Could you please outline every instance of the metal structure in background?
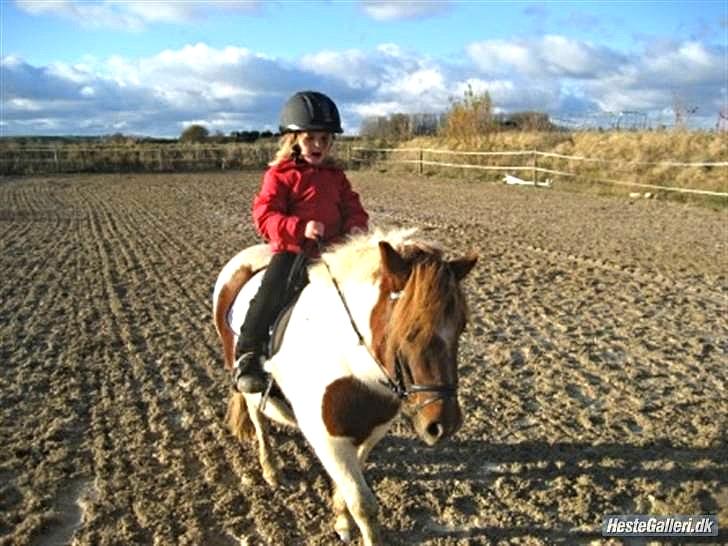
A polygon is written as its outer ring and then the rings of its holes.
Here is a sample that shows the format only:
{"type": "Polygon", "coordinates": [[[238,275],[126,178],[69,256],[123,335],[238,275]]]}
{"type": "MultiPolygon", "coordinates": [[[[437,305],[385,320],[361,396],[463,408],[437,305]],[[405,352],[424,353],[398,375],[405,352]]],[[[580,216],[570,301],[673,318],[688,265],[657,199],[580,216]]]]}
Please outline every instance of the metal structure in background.
{"type": "Polygon", "coordinates": [[[718,114],[718,119],[716,123],[716,132],[728,132],[728,104],[727,106],[723,106],[720,110],[718,114]]]}
{"type": "Polygon", "coordinates": [[[659,120],[649,117],[647,113],[639,111],[621,111],[617,112],[599,111],[572,117],[555,117],[551,118],[552,122],[559,127],[571,130],[580,131],[599,130],[622,131],[638,131],[668,128],[670,124],[664,122],[664,120],[659,120]]]}

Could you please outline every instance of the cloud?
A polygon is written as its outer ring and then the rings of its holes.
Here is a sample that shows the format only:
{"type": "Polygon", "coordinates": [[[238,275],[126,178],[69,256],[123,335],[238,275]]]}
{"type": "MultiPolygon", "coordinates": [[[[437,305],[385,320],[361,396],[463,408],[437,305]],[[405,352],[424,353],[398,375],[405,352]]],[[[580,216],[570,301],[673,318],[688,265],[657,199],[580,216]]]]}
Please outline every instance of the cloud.
{"type": "Polygon", "coordinates": [[[559,116],[581,115],[589,108],[606,112],[641,111],[662,118],[662,112],[671,109],[676,96],[691,105],[697,106],[704,117],[700,123],[708,127],[725,97],[726,68],[724,62],[727,52],[725,47],[711,47],[696,41],[655,40],[644,44],[643,50],[625,54],[602,46],[554,35],[549,35],[533,40],[489,40],[470,44],[465,50],[480,73],[490,79],[488,90],[496,104],[511,110],[525,107],[548,111],[559,116]],[[493,86],[494,81],[515,83],[511,89],[493,86]],[[523,89],[537,89],[544,92],[522,94],[523,89]]]}
{"type": "Polygon", "coordinates": [[[529,85],[513,79],[491,79],[469,78],[454,85],[454,97],[459,98],[463,97],[468,87],[477,94],[488,92],[492,100],[494,108],[497,112],[532,111],[543,111],[552,112],[557,111],[560,107],[564,91],[557,81],[543,82],[538,85],[529,85]]]}
{"type": "Polygon", "coordinates": [[[617,69],[627,60],[623,55],[604,47],[595,46],[589,43],[555,35],[547,35],[538,39],[530,40],[489,40],[473,43],[467,46],[466,50],[470,58],[483,72],[505,75],[513,71],[527,76],[544,78],[551,77],[583,78],[588,79],[602,76],[617,69]]]}
{"type": "Polygon", "coordinates": [[[702,44],[692,41],[672,44],[661,43],[653,47],[647,47],[641,55],[635,57],[632,62],[611,76],[589,82],[584,86],[586,92],[594,97],[601,109],[609,111],[634,110],[670,110],[677,99],[697,108],[700,114],[714,120],[717,111],[725,100],[727,72],[725,62],[728,52],[727,48],[710,48],[702,44]]]}
{"type": "Polygon", "coordinates": [[[453,3],[449,0],[433,0],[429,1],[421,0],[361,0],[361,8],[366,15],[378,21],[389,21],[419,19],[431,17],[442,14],[448,11],[453,3]]]}
{"type": "Polygon", "coordinates": [[[443,112],[470,87],[477,93],[488,91],[498,112],[533,110],[547,112],[556,117],[583,116],[594,111],[638,110],[656,115],[671,109],[676,96],[706,116],[706,126],[713,123],[726,93],[725,47],[712,47],[696,41],[646,43],[642,50],[627,54],[554,35],[535,40],[483,41],[468,45],[467,56],[457,62],[431,58],[389,42],[369,50],[352,49],[319,51],[292,60],[277,58],[242,47],[213,47],[201,42],[139,58],[116,56],[101,60],[86,56],[81,63],[55,63],[37,67],[14,55],[0,59],[4,81],[2,134],[106,134],[118,131],[154,136],[178,136],[187,124],[198,121],[214,131],[276,129],[281,106],[292,93],[305,89],[318,89],[329,95],[338,103],[346,132],[357,132],[363,117],[396,113],[443,112]]]}
{"type": "Polygon", "coordinates": [[[18,8],[32,15],[53,15],[73,21],[87,28],[111,28],[132,31],[139,31],[145,28],[148,24],[159,23],[188,24],[215,12],[258,13],[262,8],[262,3],[258,0],[159,1],[135,0],[106,0],[101,2],[89,0],[15,0],[18,8]]]}

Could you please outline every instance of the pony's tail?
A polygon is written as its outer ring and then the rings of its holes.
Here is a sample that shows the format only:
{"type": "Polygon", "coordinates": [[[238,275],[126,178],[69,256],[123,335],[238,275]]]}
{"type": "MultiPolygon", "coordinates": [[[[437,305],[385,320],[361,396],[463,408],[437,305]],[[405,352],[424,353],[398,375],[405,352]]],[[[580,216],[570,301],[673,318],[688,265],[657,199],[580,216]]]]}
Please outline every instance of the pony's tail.
{"type": "Polygon", "coordinates": [[[231,433],[241,442],[254,439],[255,434],[255,430],[248,411],[247,403],[243,394],[235,391],[231,391],[226,417],[226,423],[231,433]]]}
{"type": "Polygon", "coordinates": [[[214,303],[213,316],[215,327],[223,346],[224,361],[226,370],[232,370],[234,365],[235,355],[235,337],[227,322],[227,313],[244,284],[252,277],[253,273],[252,268],[247,265],[243,265],[236,271],[231,278],[222,285],[214,303]]]}

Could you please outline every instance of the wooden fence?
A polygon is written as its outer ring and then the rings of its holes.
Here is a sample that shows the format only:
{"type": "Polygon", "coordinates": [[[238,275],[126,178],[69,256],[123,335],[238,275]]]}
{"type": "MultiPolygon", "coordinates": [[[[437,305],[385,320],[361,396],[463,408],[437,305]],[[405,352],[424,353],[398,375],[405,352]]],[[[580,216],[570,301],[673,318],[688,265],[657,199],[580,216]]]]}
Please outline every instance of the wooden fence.
{"type": "Polygon", "coordinates": [[[131,147],[115,146],[81,147],[77,146],[0,148],[0,174],[68,173],[81,172],[179,171],[198,170],[237,169],[251,167],[261,167],[266,165],[277,149],[276,144],[257,144],[253,145],[182,146],[145,146],[131,147]]]}
{"type": "MultiPolygon", "coordinates": [[[[354,167],[377,164],[410,164],[422,175],[426,167],[454,168],[507,173],[517,173],[522,177],[530,176],[534,183],[546,176],[560,177],[663,191],[723,197],[728,197],[728,193],[608,178],[578,169],[568,170],[568,163],[609,166],[608,170],[624,171],[628,169],[634,174],[640,169],[651,167],[694,168],[716,169],[715,176],[725,181],[728,162],[687,162],[671,161],[649,162],[601,159],[532,150],[487,152],[421,148],[375,148],[357,147],[347,143],[338,143],[339,156],[346,164],[354,167]],[[438,160],[443,156],[480,159],[479,164],[438,160]],[[501,164],[505,158],[509,164],[501,164]]],[[[72,146],[16,148],[0,147],[0,175],[50,173],[160,171],[262,168],[270,161],[276,150],[276,143],[243,145],[233,144],[210,146],[150,146],[128,147],[119,146],[79,147],[72,146]]]]}
{"type": "Polygon", "coordinates": [[[535,150],[490,152],[445,150],[441,149],[413,148],[374,148],[352,147],[351,161],[357,164],[409,164],[415,166],[418,173],[423,174],[425,166],[431,166],[511,173],[516,172],[530,174],[534,183],[538,185],[540,174],[564,177],[603,183],[665,191],[724,197],[728,197],[728,193],[698,189],[674,187],[666,185],[650,184],[607,178],[569,171],[563,168],[543,167],[543,160],[547,158],[556,161],[570,161],[593,164],[620,166],[620,170],[650,167],[667,167],[718,168],[716,175],[722,180],[726,180],[726,169],[728,162],[685,162],[671,161],[649,162],[599,159],[545,152],[535,150]],[[491,158],[520,158],[521,162],[513,161],[508,165],[457,163],[425,159],[426,155],[431,156],[443,155],[491,158]],[[411,159],[392,158],[392,154],[409,154],[415,157],[411,159]]]}

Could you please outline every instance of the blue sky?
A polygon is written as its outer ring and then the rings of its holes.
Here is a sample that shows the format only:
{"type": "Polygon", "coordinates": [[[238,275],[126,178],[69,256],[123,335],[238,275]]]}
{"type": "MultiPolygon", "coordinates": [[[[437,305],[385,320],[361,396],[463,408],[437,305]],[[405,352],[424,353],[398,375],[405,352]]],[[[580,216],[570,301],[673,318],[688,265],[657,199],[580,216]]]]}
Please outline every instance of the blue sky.
{"type": "Polygon", "coordinates": [[[26,0],[0,0],[2,74],[0,80],[0,132],[4,135],[33,134],[129,134],[176,137],[189,123],[203,123],[212,131],[275,129],[281,105],[293,91],[312,88],[328,93],[339,105],[347,132],[357,132],[363,117],[396,113],[441,112],[470,85],[476,91],[488,90],[498,111],[540,110],[564,120],[606,119],[623,110],[644,112],[653,124],[672,124],[675,104],[698,109],[690,118],[692,126],[713,127],[728,92],[728,0],[671,2],[619,2],[331,1],[309,2],[280,1],[26,0]]]}

